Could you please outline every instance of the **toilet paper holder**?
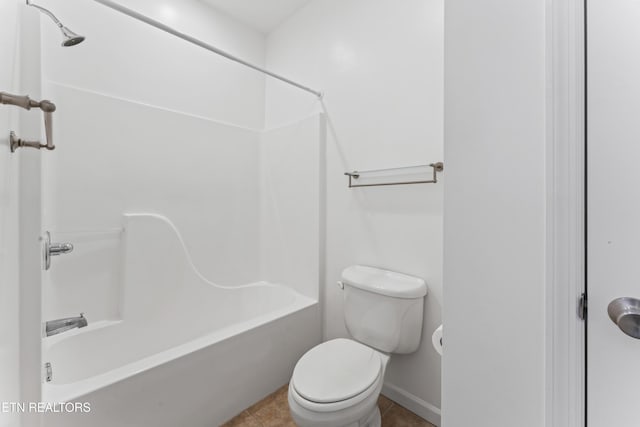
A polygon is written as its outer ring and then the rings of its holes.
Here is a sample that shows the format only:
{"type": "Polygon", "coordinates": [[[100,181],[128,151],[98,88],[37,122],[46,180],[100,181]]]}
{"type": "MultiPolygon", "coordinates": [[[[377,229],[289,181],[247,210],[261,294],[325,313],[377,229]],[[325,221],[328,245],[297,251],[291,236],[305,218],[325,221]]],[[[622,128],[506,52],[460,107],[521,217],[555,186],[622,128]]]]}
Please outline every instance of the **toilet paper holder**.
{"type": "Polygon", "coordinates": [[[441,325],[433,332],[432,337],[432,344],[437,353],[441,356],[443,355],[443,325],[441,325]]]}

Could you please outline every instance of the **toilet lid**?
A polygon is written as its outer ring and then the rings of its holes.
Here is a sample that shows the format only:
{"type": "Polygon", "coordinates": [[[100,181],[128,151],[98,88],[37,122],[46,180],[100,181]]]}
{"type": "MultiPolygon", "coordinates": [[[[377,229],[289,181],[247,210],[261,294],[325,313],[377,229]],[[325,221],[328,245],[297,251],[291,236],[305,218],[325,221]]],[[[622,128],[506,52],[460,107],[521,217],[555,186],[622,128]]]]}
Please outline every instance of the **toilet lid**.
{"type": "Polygon", "coordinates": [[[319,403],[332,403],[349,399],[363,392],[368,388],[378,379],[381,369],[381,361],[377,352],[366,346],[348,339],[335,339],[319,345],[308,351],[297,363],[292,376],[292,384],[298,394],[307,400],[319,403]]]}

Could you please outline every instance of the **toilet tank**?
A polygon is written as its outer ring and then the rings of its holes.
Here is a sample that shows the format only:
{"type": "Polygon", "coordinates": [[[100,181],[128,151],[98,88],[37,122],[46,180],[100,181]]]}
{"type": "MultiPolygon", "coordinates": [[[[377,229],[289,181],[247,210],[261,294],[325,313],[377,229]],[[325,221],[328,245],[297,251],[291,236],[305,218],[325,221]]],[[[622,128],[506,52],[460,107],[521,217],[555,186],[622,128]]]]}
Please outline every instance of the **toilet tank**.
{"type": "Polygon", "coordinates": [[[356,265],[345,269],[342,274],[342,279],[344,302],[344,319],[347,330],[355,340],[384,352],[405,354],[415,352],[420,344],[423,321],[424,298],[427,293],[427,286],[423,279],[391,271],[366,266],[356,265]]]}

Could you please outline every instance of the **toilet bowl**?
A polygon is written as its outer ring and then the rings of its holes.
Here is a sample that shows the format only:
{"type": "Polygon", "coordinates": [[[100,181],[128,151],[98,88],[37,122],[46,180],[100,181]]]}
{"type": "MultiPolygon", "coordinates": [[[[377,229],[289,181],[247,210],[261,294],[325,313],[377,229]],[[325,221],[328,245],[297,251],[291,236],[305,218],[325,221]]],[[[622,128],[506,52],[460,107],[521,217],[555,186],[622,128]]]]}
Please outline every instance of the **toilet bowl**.
{"type": "Polygon", "coordinates": [[[366,266],[353,266],[344,270],[340,286],[344,291],[344,306],[345,324],[353,339],[338,338],[318,345],[303,355],[297,363],[289,385],[288,400],[291,414],[296,424],[302,427],[380,427],[381,421],[377,401],[384,382],[384,376],[391,353],[410,353],[416,350],[420,342],[422,326],[423,300],[427,292],[426,283],[421,279],[397,273],[366,266]]]}

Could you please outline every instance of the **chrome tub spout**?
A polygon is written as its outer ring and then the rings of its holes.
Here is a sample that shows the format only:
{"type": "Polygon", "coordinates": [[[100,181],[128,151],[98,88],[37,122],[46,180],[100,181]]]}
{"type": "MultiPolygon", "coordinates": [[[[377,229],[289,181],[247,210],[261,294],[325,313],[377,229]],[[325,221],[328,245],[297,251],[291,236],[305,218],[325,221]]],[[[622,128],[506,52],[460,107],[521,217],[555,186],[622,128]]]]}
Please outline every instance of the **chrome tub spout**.
{"type": "Polygon", "coordinates": [[[87,320],[82,312],[79,317],[73,317],[54,320],[46,322],[46,337],[50,336],[65,332],[72,329],[86,327],[88,324],[87,320]]]}

